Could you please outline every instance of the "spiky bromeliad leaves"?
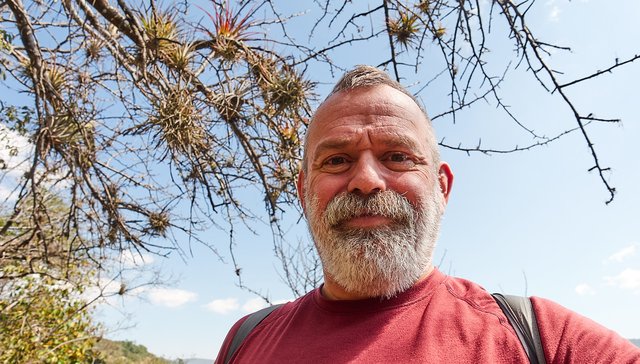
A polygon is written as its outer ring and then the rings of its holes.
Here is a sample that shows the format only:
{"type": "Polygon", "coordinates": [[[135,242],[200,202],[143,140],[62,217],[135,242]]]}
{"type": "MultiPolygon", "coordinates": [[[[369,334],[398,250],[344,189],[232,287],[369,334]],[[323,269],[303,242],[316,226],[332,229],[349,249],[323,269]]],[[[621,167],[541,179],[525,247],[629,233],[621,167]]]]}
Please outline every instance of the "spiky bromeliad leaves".
{"type": "Polygon", "coordinates": [[[297,109],[303,107],[307,100],[307,96],[313,84],[304,79],[303,75],[296,72],[295,70],[285,67],[281,72],[273,74],[265,84],[264,89],[266,96],[265,100],[269,103],[275,104],[278,110],[291,109],[297,109]]]}
{"type": "Polygon", "coordinates": [[[416,8],[422,12],[423,14],[428,15],[432,12],[431,7],[432,5],[430,0],[421,0],[416,4],[416,8]]]}
{"type": "Polygon", "coordinates": [[[406,49],[413,45],[415,45],[419,36],[421,29],[418,16],[407,12],[400,12],[398,18],[389,20],[387,27],[389,33],[397,43],[406,49]]]}
{"type": "Polygon", "coordinates": [[[166,11],[155,11],[148,15],[141,18],[142,30],[143,30],[147,40],[145,45],[148,51],[162,59],[166,59],[174,50],[179,40],[180,30],[176,18],[176,14],[166,11]]]}
{"type": "Polygon", "coordinates": [[[165,63],[173,69],[181,71],[188,70],[193,61],[195,56],[194,49],[194,42],[188,39],[181,26],[176,12],[170,8],[163,10],[155,10],[148,15],[141,17],[141,25],[144,32],[146,41],[145,48],[149,52],[152,59],[157,59],[165,63]]]}
{"type": "Polygon", "coordinates": [[[214,3],[214,14],[202,9],[209,17],[213,23],[214,33],[205,28],[205,32],[209,35],[213,42],[213,48],[217,56],[228,62],[232,63],[236,61],[242,56],[239,54],[245,51],[245,43],[250,35],[249,28],[251,27],[250,18],[252,11],[248,11],[243,17],[240,11],[236,11],[230,7],[230,1],[224,1],[221,6],[214,3]]]}
{"type": "MultiPolygon", "coordinates": [[[[206,132],[203,125],[203,116],[194,99],[194,94],[187,88],[175,86],[159,98],[154,106],[155,111],[149,120],[148,126],[153,125],[159,127],[159,132],[156,137],[158,147],[166,146],[168,153],[192,155],[194,151],[201,150],[208,147],[206,143],[206,132]]],[[[148,129],[144,128],[138,132],[143,132],[148,129]]]]}

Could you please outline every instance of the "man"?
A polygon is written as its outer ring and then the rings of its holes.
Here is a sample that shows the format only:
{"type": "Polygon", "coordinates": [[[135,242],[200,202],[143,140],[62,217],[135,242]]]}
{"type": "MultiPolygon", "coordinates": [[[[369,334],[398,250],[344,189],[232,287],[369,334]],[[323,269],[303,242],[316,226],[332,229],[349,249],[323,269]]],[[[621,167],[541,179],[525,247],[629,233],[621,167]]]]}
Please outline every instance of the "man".
{"type": "MultiPolygon", "coordinates": [[[[324,282],[321,287],[275,310],[250,333],[232,357],[232,363],[529,363],[528,358],[515,332],[490,294],[474,283],[445,275],[433,267],[432,259],[440,222],[452,187],[453,175],[449,165],[439,160],[436,139],[428,117],[409,92],[383,72],[369,66],[360,66],[344,75],[317,111],[309,125],[297,187],[310,230],[323,265],[324,282]]],[[[532,301],[547,363],[640,363],[640,350],[613,332],[552,302],[534,297],[532,301]]],[[[231,329],[215,363],[223,363],[231,341],[244,317],[231,329]]]]}

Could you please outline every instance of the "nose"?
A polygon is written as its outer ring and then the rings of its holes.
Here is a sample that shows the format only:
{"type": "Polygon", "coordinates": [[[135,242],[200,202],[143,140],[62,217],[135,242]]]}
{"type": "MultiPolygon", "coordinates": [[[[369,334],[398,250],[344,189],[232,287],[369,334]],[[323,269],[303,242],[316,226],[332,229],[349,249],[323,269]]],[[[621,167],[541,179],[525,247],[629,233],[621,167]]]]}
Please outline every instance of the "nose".
{"type": "Polygon", "coordinates": [[[367,195],[387,190],[386,189],[386,182],[381,172],[382,172],[380,162],[373,155],[367,154],[363,154],[358,160],[353,168],[351,178],[348,185],[348,192],[367,195]]]}

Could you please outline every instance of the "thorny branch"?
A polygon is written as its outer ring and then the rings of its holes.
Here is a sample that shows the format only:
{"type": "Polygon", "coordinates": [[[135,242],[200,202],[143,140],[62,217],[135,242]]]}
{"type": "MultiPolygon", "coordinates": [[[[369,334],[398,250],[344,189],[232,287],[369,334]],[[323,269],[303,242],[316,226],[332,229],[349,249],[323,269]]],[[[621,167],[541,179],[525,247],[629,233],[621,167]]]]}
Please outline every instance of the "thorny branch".
{"type": "Polygon", "coordinates": [[[432,119],[457,121],[462,112],[482,104],[494,105],[502,117],[526,136],[511,148],[497,148],[480,143],[468,146],[442,139],[440,145],[467,153],[497,154],[524,151],[555,142],[570,133],[581,132],[611,203],[615,192],[586,127],[592,122],[617,123],[619,119],[596,117],[575,107],[576,103],[564,90],[615,71],[638,60],[639,54],[577,79],[567,80],[547,62],[551,50],[566,52],[569,48],[538,39],[526,18],[536,2],[427,0],[315,1],[311,7],[286,14],[275,0],[233,2],[211,1],[201,7],[186,3],[161,5],[153,0],[90,0],[38,1],[8,0],[0,3],[0,67],[15,90],[29,96],[29,103],[2,103],[1,124],[13,133],[30,141],[34,147],[22,157],[10,196],[0,206],[0,264],[17,262],[34,271],[37,262],[63,262],[55,256],[82,252],[99,266],[102,257],[126,249],[165,255],[173,251],[185,255],[185,246],[178,241],[202,242],[223,260],[220,248],[228,249],[240,286],[257,293],[242,279],[242,263],[235,251],[238,224],[252,230],[258,218],[271,228],[274,253],[281,262],[281,274],[296,296],[320,282],[319,263],[309,244],[287,245],[282,222],[284,207],[297,207],[294,183],[300,158],[302,134],[311,114],[316,84],[309,78],[329,84],[322,73],[348,68],[340,54],[366,48],[366,62],[389,68],[397,81],[408,82],[418,97],[441,88],[449,101],[432,119]],[[561,98],[578,126],[545,134],[539,120],[524,120],[511,108],[501,88],[520,67],[551,96],[561,98]],[[499,37],[514,47],[511,59],[497,61],[490,48],[499,37]],[[212,228],[227,230],[229,246],[206,241],[204,232],[212,228]],[[264,208],[251,201],[256,192],[261,194],[264,208]],[[63,250],[55,248],[51,241],[69,241],[63,250]],[[301,19],[308,27],[290,26],[301,19]]]}
{"type": "MultiPolygon", "coordinates": [[[[608,204],[613,201],[615,194],[615,188],[611,186],[605,174],[610,168],[602,166],[593,143],[586,129],[585,119],[577,109],[574,104],[571,98],[564,92],[564,88],[601,75],[607,71],[598,71],[589,76],[573,81],[561,85],[556,76],[555,72],[545,61],[541,53],[544,52],[542,45],[538,42],[525,22],[525,12],[521,12],[519,7],[510,0],[498,1],[505,17],[509,18],[509,22],[514,28],[514,38],[517,31],[518,43],[522,45],[521,51],[526,55],[526,61],[529,67],[537,77],[541,73],[548,77],[553,86],[553,92],[558,92],[573,114],[578,125],[578,127],[586,142],[592,156],[595,165],[589,171],[596,170],[602,182],[609,193],[610,197],[605,203],[608,204]],[[532,52],[537,64],[533,64],[533,60],[528,55],[532,52]],[[521,37],[525,37],[523,41],[521,37]]],[[[625,64],[631,63],[640,57],[636,56],[622,63],[625,64]]],[[[610,67],[609,71],[621,65],[617,63],[610,67]]],[[[543,80],[538,78],[540,82],[544,84],[543,80]]]]}
{"type": "Polygon", "coordinates": [[[20,0],[11,0],[2,14],[15,20],[5,24],[22,36],[7,46],[7,56],[1,63],[25,86],[23,91],[33,95],[35,118],[13,116],[2,121],[14,133],[37,142],[28,173],[16,180],[21,193],[12,195],[1,205],[9,218],[1,220],[1,266],[23,262],[32,273],[43,273],[32,259],[54,262],[50,242],[56,239],[73,242],[64,249],[72,265],[80,252],[86,252],[98,266],[102,258],[124,250],[165,254],[188,247],[177,244],[183,237],[207,245],[217,255],[219,247],[215,242],[205,243],[198,234],[225,221],[248,225],[261,215],[235,196],[249,188],[256,188],[263,193],[269,224],[280,224],[281,206],[295,200],[294,182],[300,153],[300,133],[309,115],[308,101],[313,84],[285,58],[272,51],[254,28],[261,21],[248,18],[256,12],[237,13],[228,5],[213,3],[209,9],[197,9],[210,24],[186,22],[172,9],[125,2],[70,0],[42,4],[30,2],[28,13],[20,0]],[[52,200],[56,209],[62,210],[64,232],[41,221],[52,211],[52,200]],[[47,30],[59,23],[67,25],[55,31],[47,30]],[[25,246],[29,246],[31,258],[24,258],[25,246]],[[185,206],[189,212],[187,218],[180,215],[185,206]]]}

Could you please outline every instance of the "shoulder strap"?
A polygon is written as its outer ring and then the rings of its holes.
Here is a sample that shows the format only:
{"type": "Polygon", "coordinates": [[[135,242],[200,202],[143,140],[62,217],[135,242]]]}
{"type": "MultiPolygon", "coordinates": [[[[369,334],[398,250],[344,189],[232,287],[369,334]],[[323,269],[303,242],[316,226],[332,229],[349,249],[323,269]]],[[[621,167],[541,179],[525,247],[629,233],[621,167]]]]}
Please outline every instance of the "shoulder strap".
{"type": "MultiPolygon", "coordinates": [[[[493,292],[492,296],[496,301],[501,309],[505,314],[520,340],[532,364],[546,364],[545,358],[535,316],[529,298],[525,297],[505,295],[493,292]]],[[[227,364],[235,352],[244,340],[255,327],[277,308],[282,304],[267,307],[249,315],[245,321],[243,322],[234,336],[227,352],[224,363],[227,364]]]]}
{"type": "Polygon", "coordinates": [[[278,307],[282,306],[282,304],[277,304],[279,305],[274,305],[264,308],[249,315],[245,321],[241,325],[235,334],[228,349],[225,359],[224,363],[226,364],[230,362],[232,356],[237,350],[244,340],[257,325],[261,322],[278,307]]]}
{"type": "Polygon", "coordinates": [[[504,295],[497,293],[493,293],[492,295],[510,322],[522,344],[524,349],[532,364],[546,364],[546,361],[543,350],[535,314],[532,308],[530,299],[527,297],[504,295]]]}

